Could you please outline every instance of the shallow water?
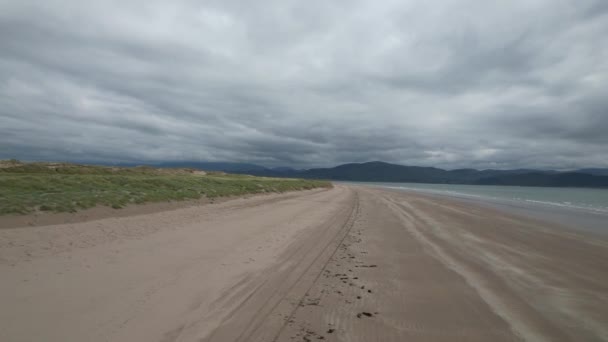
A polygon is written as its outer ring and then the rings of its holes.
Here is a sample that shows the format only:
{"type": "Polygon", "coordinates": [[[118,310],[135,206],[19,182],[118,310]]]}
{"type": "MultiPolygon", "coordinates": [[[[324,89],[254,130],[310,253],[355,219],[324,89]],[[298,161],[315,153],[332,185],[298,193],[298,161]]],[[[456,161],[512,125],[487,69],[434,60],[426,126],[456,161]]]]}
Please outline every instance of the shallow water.
{"type": "Polygon", "coordinates": [[[367,184],[398,189],[419,191],[440,194],[463,196],[468,197],[507,200],[515,202],[531,203],[562,207],[572,208],[597,212],[604,212],[608,213],[608,189],[564,188],[534,187],[470,185],[438,184],[400,183],[364,183],[367,184]]]}
{"type": "Polygon", "coordinates": [[[355,184],[381,187],[406,191],[412,191],[430,194],[446,196],[492,206],[540,219],[553,221],[573,228],[589,230],[608,234],[608,189],[566,188],[474,185],[439,184],[401,183],[358,182],[355,184]]]}

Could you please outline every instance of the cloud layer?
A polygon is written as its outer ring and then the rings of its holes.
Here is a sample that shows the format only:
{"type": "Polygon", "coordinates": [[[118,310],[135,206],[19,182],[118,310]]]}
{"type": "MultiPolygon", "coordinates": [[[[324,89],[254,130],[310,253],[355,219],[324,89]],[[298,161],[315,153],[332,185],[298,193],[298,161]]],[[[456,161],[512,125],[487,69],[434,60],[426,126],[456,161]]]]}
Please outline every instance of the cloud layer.
{"type": "Polygon", "coordinates": [[[270,166],[286,165],[298,167],[327,166],[345,162],[373,160],[444,167],[509,168],[526,167],[569,168],[588,166],[608,167],[608,2],[601,0],[520,0],[497,3],[478,0],[394,1],[234,1],[149,1],[0,0],[0,158],[120,161],[194,160],[252,162],[270,166]]]}

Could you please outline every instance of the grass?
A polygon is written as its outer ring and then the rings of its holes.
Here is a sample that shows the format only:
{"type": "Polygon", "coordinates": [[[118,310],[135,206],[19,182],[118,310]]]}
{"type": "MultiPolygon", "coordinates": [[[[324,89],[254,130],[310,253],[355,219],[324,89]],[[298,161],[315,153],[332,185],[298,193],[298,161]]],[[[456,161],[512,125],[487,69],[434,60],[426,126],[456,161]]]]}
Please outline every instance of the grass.
{"type": "Polygon", "coordinates": [[[15,214],[26,214],[37,211],[62,212],[72,212],[101,205],[118,209],[130,204],[197,199],[203,197],[212,198],[236,195],[301,190],[332,186],[329,182],[310,180],[256,177],[213,172],[207,173],[189,169],[155,169],[146,167],[126,168],[117,168],[69,164],[43,163],[21,163],[17,161],[0,162],[0,215],[15,214]]]}

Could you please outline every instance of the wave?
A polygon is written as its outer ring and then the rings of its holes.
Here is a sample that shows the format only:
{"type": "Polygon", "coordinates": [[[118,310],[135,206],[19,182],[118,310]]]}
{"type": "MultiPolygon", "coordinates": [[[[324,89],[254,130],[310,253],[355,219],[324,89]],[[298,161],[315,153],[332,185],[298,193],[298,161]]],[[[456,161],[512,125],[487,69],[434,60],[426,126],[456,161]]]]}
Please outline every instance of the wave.
{"type": "Polygon", "coordinates": [[[602,213],[608,213],[608,208],[602,207],[598,207],[588,204],[581,203],[575,204],[571,202],[567,201],[561,202],[557,202],[537,200],[529,199],[522,199],[526,202],[538,204],[549,205],[563,207],[568,208],[585,210],[589,210],[602,213]]]}
{"type": "Polygon", "coordinates": [[[427,193],[441,194],[456,197],[463,197],[487,200],[500,202],[503,201],[508,201],[514,203],[524,203],[558,207],[578,210],[591,211],[591,212],[608,214],[608,207],[598,206],[586,203],[577,203],[570,201],[562,201],[560,202],[518,197],[499,197],[488,195],[473,194],[466,192],[452,190],[420,188],[416,187],[398,186],[383,186],[383,187],[392,189],[416,191],[427,193]]]}

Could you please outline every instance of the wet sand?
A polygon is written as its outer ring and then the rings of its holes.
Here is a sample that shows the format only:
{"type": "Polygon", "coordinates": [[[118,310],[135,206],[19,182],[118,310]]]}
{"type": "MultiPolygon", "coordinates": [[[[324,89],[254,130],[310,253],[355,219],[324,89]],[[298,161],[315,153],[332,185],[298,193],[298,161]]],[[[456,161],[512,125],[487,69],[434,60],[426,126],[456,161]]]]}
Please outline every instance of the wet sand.
{"type": "Polygon", "coordinates": [[[109,218],[77,223],[0,230],[0,341],[455,341],[607,341],[608,333],[608,240],[539,221],[451,199],[362,187],[338,185],[333,189],[254,197],[134,216],[109,218]]]}

